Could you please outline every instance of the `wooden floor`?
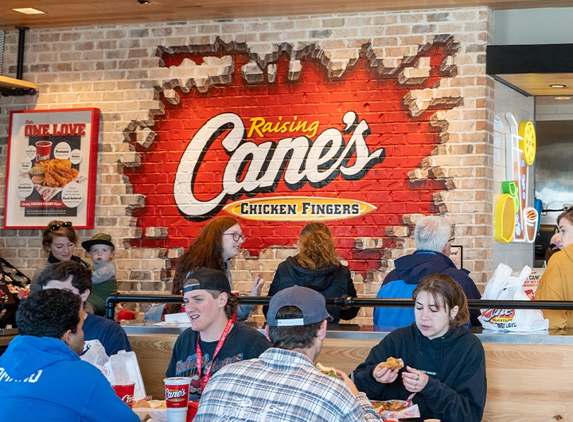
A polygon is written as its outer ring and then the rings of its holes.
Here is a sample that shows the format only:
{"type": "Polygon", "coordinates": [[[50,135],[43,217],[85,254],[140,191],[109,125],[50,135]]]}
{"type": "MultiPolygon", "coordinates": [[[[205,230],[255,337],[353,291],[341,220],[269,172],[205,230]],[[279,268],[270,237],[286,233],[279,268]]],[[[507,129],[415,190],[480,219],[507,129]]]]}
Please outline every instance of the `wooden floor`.
{"type": "MultiPolygon", "coordinates": [[[[533,345],[491,344],[485,343],[488,389],[483,422],[573,422],[573,346],[547,346],[533,345]]],[[[176,337],[175,335],[129,335],[132,348],[136,352],[147,392],[157,399],[161,399],[163,392],[163,380],[176,337]]],[[[340,340],[326,339],[318,361],[327,366],[334,366],[348,373],[364,360],[376,342],[363,340],[340,340]]]]}

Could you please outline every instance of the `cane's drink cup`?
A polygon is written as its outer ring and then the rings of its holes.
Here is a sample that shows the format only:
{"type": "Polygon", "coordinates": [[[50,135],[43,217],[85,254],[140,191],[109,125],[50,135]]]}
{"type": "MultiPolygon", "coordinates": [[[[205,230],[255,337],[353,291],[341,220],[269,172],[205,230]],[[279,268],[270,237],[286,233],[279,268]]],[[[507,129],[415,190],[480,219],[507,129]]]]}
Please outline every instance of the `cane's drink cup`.
{"type": "Polygon", "coordinates": [[[190,378],[186,377],[171,377],[164,379],[165,391],[165,396],[167,412],[167,418],[168,422],[186,422],[188,404],[189,392],[190,378]]]}
{"type": "Polygon", "coordinates": [[[133,398],[135,387],[135,382],[129,382],[127,383],[116,383],[112,384],[112,387],[116,393],[119,398],[131,408],[133,404],[133,398]]]}
{"type": "Polygon", "coordinates": [[[52,147],[52,142],[44,140],[43,140],[36,142],[35,146],[36,148],[36,163],[43,161],[44,161],[50,160],[51,151],[52,147]]]}
{"type": "Polygon", "coordinates": [[[537,232],[537,225],[539,216],[536,209],[529,207],[524,209],[525,220],[526,240],[530,243],[534,243],[537,232]]]}

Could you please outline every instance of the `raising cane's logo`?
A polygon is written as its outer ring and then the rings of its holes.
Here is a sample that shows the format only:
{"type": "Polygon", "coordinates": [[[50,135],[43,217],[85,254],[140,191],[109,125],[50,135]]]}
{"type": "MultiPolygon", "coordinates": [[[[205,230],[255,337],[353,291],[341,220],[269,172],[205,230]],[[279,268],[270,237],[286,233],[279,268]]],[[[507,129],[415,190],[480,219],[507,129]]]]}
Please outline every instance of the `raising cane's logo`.
{"type": "MultiPolygon", "coordinates": [[[[233,113],[223,113],[206,122],[193,138],[185,151],[178,167],[175,182],[174,197],[180,212],[190,219],[201,219],[219,210],[228,199],[238,195],[273,191],[283,172],[286,185],[294,188],[305,183],[325,185],[340,174],[343,178],[351,180],[361,179],[374,164],[382,162],[385,156],[384,147],[370,153],[366,139],[371,130],[364,120],[359,121],[356,112],[347,112],[343,118],[345,126],[343,131],[333,128],[325,129],[314,142],[305,136],[283,138],[276,142],[269,141],[258,144],[246,140],[246,129],[240,117],[233,113]],[[201,158],[221,132],[226,132],[221,143],[229,156],[223,172],[222,189],[208,201],[200,201],[194,193],[195,179],[201,158]],[[343,134],[351,135],[346,143],[343,134]]],[[[296,204],[242,204],[233,214],[254,219],[273,219],[288,218],[311,219],[326,215],[332,218],[351,218],[376,209],[369,203],[362,207],[355,201],[341,201],[338,205],[324,206],[310,202],[302,203],[300,207],[296,204]],[[318,212],[319,208],[326,211],[318,212]]]]}
{"type": "Polygon", "coordinates": [[[482,316],[485,321],[495,324],[505,323],[513,321],[515,317],[515,309],[490,309],[483,312],[482,316]]]}
{"type": "Polygon", "coordinates": [[[166,388],[165,392],[165,396],[166,400],[173,401],[175,402],[185,400],[186,393],[187,394],[188,394],[186,389],[185,388],[177,389],[173,390],[175,389],[166,388]]]}

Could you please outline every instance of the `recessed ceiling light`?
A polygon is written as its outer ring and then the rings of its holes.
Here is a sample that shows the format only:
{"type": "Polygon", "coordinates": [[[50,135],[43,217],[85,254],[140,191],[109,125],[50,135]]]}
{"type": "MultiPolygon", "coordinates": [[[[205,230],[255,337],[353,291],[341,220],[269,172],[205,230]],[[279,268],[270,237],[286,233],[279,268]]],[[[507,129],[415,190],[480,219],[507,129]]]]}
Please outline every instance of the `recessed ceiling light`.
{"type": "Polygon", "coordinates": [[[550,87],[553,88],[566,88],[566,85],[564,84],[551,84],[550,87]]]}
{"type": "Polygon", "coordinates": [[[572,98],[569,96],[555,96],[557,97],[553,97],[557,100],[569,100],[572,98]]]}
{"type": "Polygon", "coordinates": [[[19,8],[15,9],[11,9],[17,12],[29,15],[45,14],[46,13],[42,11],[37,9],[31,8],[19,8]]]}

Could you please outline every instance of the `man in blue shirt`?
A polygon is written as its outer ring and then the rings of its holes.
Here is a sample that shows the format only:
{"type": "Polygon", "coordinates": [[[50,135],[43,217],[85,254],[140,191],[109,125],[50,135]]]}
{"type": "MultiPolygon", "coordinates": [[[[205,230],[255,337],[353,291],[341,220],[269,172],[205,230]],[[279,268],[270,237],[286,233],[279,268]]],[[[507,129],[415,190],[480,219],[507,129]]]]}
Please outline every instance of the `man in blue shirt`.
{"type": "MultiPolygon", "coordinates": [[[[63,289],[68,290],[80,296],[82,300],[82,305],[86,301],[91,291],[92,285],[91,270],[83,265],[73,261],[66,261],[57,263],[50,265],[43,270],[36,282],[44,289],[63,289]]],[[[120,350],[131,351],[129,341],[125,332],[117,322],[89,313],[88,313],[84,323],[85,340],[99,340],[105,349],[107,356],[111,356],[118,353],[120,350]]]]}

